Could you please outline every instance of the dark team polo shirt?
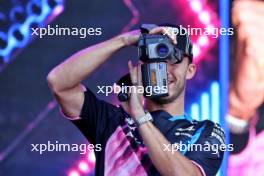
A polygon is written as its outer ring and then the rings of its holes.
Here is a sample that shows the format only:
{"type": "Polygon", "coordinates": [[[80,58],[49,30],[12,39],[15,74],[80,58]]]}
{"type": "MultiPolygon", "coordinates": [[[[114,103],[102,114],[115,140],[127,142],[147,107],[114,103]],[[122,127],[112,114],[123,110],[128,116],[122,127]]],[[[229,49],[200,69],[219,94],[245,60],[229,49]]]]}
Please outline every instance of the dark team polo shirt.
{"type": "MultiPolygon", "coordinates": [[[[101,144],[102,150],[100,151],[95,151],[96,163],[95,173],[99,176],[105,175],[110,176],[145,176],[149,175],[153,176],[160,175],[152,163],[142,139],[136,126],[133,120],[121,107],[117,107],[104,101],[97,99],[95,95],[88,89],[85,93],[85,99],[80,117],[81,119],[72,121],[86,137],[91,144],[101,144]]],[[[158,111],[150,112],[154,120],[153,123],[167,139],[172,144],[179,144],[186,144],[186,146],[181,148],[178,152],[180,152],[195,164],[201,171],[203,175],[212,176],[216,174],[221,164],[223,157],[223,151],[216,149],[216,145],[225,144],[225,138],[224,133],[219,125],[207,120],[199,122],[191,119],[185,115],[183,116],[172,116],[167,112],[160,110],[158,111]],[[187,144],[197,144],[210,146],[214,146],[214,150],[191,150],[190,145],[186,148],[187,144]]],[[[169,151],[165,145],[163,149],[169,151]]]]}

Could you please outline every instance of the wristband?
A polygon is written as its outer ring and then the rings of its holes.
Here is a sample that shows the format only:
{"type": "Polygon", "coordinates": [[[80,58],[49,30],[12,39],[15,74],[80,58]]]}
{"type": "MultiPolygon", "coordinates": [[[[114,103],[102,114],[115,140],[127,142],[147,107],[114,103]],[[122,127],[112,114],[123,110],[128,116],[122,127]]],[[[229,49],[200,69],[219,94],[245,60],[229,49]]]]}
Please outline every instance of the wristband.
{"type": "Polygon", "coordinates": [[[143,116],[139,117],[135,119],[135,121],[138,127],[143,124],[149,121],[153,121],[153,119],[150,113],[148,112],[143,116]]]}

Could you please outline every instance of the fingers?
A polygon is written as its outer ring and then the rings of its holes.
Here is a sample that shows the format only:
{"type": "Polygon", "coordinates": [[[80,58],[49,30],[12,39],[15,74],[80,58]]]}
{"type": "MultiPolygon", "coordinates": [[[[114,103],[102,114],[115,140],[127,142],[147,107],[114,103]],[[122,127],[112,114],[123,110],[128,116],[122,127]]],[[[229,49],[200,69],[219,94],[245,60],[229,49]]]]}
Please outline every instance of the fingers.
{"type": "Polygon", "coordinates": [[[138,65],[134,67],[131,60],[130,62],[129,60],[128,64],[130,75],[131,81],[133,86],[134,85],[141,86],[142,84],[142,78],[141,67],[142,63],[139,62],[139,65],[138,65]]]}
{"type": "Polygon", "coordinates": [[[176,28],[168,27],[158,27],[156,28],[155,28],[149,31],[149,34],[163,34],[167,36],[171,39],[174,44],[177,44],[176,35],[177,35],[176,30],[177,32],[176,28]]]}
{"type": "Polygon", "coordinates": [[[131,60],[128,61],[128,66],[130,74],[131,81],[132,85],[137,85],[137,67],[134,67],[131,60]]]}
{"type": "Polygon", "coordinates": [[[165,33],[165,31],[164,27],[157,27],[149,31],[149,34],[161,34],[165,33]]]}
{"type": "Polygon", "coordinates": [[[137,67],[137,81],[139,86],[142,86],[142,79],[141,66],[143,64],[139,63],[139,65],[137,67]]]}

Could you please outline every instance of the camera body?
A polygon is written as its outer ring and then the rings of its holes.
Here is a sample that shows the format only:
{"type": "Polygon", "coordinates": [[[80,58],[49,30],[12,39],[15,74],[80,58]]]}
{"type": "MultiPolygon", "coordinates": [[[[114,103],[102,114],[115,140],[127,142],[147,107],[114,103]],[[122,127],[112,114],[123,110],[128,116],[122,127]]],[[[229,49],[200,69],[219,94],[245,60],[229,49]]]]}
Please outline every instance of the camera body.
{"type": "Polygon", "coordinates": [[[150,92],[147,96],[146,91],[144,91],[144,96],[150,98],[156,98],[168,96],[169,92],[168,91],[167,66],[168,59],[169,60],[176,63],[181,61],[177,59],[182,57],[175,56],[175,49],[170,38],[164,35],[152,35],[143,33],[139,39],[138,44],[138,56],[140,60],[144,63],[141,67],[142,73],[142,82],[145,89],[150,88],[150,92]]]}
{"type": "Polygon", "coordinates": [[[142,77],[142,83],[145,90],[144,92],[144,96],[148,98],[157,98],[164,97],[169,95],[168,88],[167,69],[167,67],[166,62],[160,61],[162,62],[155,62],[145,63],[141,65],[142,77]]]}
{"type": "MultiPolygon", "coordinates": [[[[141,32],[141,35],[138,41],[138,58],[144,63],[141,65],[142,77],[142,81],[144,89],[144,96],[147,98],[156,99],[161,97],[165,97],[169,95],[168,86],[167,67],[167,63],[176,64],[182,62],[185,50],[181,47],[176,46],[168,36],[160,34],[160,35],[149,34],[149,31],[154,28],[159,26],[152,24],[142,24],[140,28],[141,32]]],[[[126,101],[129,99],[129,95],[122,96],[122,93],[120,93],[119,100],[122,101],[126,101]]],[[[192,43],[186,39],[186,43],[192,43]]],[[[131,79],[130,82],[131,85],[131,79]]]]}
{"type": "Polygon", "coordinates": [[[150,62],[165,61],[173,52],[173,45],[170,43],[169,38],[164,35],[153,35],[145,34],[141,36],[138,43],[138,55],[140,60],[144,62],[150,62]]]}

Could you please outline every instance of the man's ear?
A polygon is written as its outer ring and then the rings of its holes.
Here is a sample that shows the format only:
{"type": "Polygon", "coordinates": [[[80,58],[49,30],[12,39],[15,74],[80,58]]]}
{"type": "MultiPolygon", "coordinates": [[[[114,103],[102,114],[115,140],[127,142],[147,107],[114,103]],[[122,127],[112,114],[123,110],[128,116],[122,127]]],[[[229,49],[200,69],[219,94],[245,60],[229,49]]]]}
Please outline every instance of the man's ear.
{"type": "Polygon", "coordinates": [[[193,78],[194,74],[195,76],[196,70],[196,65],[192,63],[191,62],[188,66],[187,74],[186,75],[186,79],[188,80],[192,78],[193,78]]]}

